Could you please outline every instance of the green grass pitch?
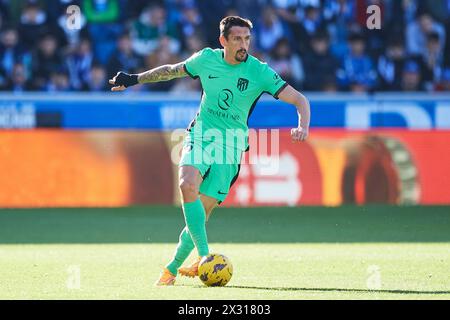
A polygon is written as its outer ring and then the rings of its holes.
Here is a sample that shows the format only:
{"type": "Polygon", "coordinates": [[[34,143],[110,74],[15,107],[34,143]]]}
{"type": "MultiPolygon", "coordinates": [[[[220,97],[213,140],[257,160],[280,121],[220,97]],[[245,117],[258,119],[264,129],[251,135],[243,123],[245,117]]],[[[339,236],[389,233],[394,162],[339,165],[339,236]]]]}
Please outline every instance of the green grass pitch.
{"type": "Polygon", "coordinates": [[[178,277],[175,287],[153,287],[161,269],[173,253],[179,233],[183,226],[181,208],[160,206],[122,208],[0,210],[0,299],[259,299],[450,299],[450,207],[441,206],[417,207],[368,206],[274,208],[217,208],[207,226],[211,251],[222,253],[230,258],[234,267],[233,278],[225,288],[205,288],[198,279],[178,277]]]}

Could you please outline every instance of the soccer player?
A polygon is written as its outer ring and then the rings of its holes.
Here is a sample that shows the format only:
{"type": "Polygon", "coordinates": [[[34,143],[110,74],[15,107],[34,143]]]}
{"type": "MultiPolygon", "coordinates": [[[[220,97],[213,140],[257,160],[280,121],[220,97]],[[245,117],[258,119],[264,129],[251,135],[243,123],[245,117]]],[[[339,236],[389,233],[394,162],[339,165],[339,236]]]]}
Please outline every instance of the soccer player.
{"type": "Polygon", "coordinates": [[[111,91],[121,91],[132,85],[169,80],[189,76],[195,79],[200,78],[203,90],[199,111],[187,129],[179,167],[179,185],[182,201],[182,205],[186,226],[181,232],[174,256],[164,269],[156,285],[173,285],[177,274],[193,277],[198,275],[198,265],[201,258],[209,254],[206,227],[206,223],[215,207],[225,200],[231,186],[238,176],[242,152],[248,150],[248,119],[259,97],[266,92],[274,97],[295,106],[299,117],[298,127],[291,129],[291,137],[293,141],[303,141],[308,137],[310,118],[310,108],[308,99],[288,84],[271,68],[267,64],[248,54],[250,43],[252,24],[249,20],[236,16],[227,16],[220,23],[220,43],[223,49],[204,48],[183,62],[172,65],[164,65],[139,74],[128,74],[120,71],[109,81],[113,86],[111,91]],[[195,247],[199,256],[191,266],[180,267],[195,247]],[[232,132],[231,139],[226,139],[232,132]]]}

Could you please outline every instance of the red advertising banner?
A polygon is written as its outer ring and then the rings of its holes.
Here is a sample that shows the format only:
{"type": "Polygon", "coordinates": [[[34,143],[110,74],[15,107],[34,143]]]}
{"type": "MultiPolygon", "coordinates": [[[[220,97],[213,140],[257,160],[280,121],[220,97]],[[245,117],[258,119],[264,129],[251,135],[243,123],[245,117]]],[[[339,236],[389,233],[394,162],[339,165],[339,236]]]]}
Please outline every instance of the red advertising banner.
{"type": "MultiPolygon", "coordinates": [[[[250,140],[250,151],[245,154],[239,176],[223,205],[228,206],[280,206],[319,205],[334,206],[344,204],[386,203],[395,204],[450,204],[450,131],[423,131],[385,130],[362,132],[333,129],[329,130],[312,130],[308,142],[292,143],[288,129],[275,132],[268,131],[268,136],[258,134],[255,141],[250,140]],[[263,139],[269,141],[268,148],[263,148],[263,139]]],[[[171,134],[158,132],[33,130],[27,131],[14,131],[3,131],[0,135],[0,167],[2,171],[2,182],[0,186],[0,207],[103,206],[121,206],[151,204],[179,204],[177,163],[172,158],[181,141],[173,141],[171,134]]]]}
{"type": "Polygon", "coordinates": [[[373,132],[361,132],[333,130],[313,130],[307,143],[292,143],[288,129],[280,132],[279,155],[272,155],[273,160],[278,162],[279,171],[269,176],[261,175],[257,164],[243,164],[243,172],[237,180],[224,204],[230,206],[299,205],[338,205],[348,203],[358,204],[373,203],[408,204],[450,204],[450,131],[424,131],[382,130],[373,132]]]}
{"type": "Polygon", "coordinates": [[[123,206],[154,203],[171,204],[174,200],[174,177],[168,148],[162,133],[146,132],[106,131],[30,130],[19,130],[15,131],[1,131],[0,136],[0,164],[2,180],[0,187],[0,207],[50,207],[123,206]]]}
{"type": "Polygon", "coordinates": [[[224,204],[228,205],[240,205],[244,206],[265,205],[284,205],[293,206],[303,204],[317,204],[322,202],[322,174],[319,161],[311,144],[307,143],[292,143],[287,136],[287,132],[283,131],[280,136],[278,148],[273,148],[273,141],[269,140],[269,152],[259,150],[261,142],[251,144],[250,151],[244,154],[238,179],[233,186],[224,204]],[[273,149],[279,150],[274,152],[273,149]]]}

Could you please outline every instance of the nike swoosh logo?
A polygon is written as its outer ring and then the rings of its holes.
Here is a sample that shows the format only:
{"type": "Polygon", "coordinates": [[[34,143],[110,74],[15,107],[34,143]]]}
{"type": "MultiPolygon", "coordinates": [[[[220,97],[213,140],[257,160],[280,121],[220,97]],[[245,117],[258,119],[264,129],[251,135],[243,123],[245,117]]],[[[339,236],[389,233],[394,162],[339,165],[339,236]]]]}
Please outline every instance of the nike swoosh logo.
{"type": "Polygon", "coordinates": [[[216,76],[208,75],[210,76],[207,78],[212,79],[219,78],[216,76]]]}
{"type": "Polygon", "coordinates": [[[224,192],[218,191],[218,194],[223,194],[224,195],[228,193],[224,192]]]}

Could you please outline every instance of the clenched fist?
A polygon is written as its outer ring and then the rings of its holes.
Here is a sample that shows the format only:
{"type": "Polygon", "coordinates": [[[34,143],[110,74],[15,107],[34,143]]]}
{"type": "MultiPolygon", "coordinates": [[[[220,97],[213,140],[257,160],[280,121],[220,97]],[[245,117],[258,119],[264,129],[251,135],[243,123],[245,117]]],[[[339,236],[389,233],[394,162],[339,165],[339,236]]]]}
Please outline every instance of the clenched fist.
{"type": "Polygon", "coordinates": [[[129,74],[122,72],[118,72],[116,76],[114,76],[113,79],[108,80],[110,84],[115,85],[115,87],[111,88],[111,91],[121,91],[131,86],[138,84],[138,76],[134,74],[129,74]]]}
{"type": "Polygon", "coordinates": [[[299,127],[297,128],[292,128],[291,131],[291,135],[292,141],[296,142],[297,141],[303,141],[307,138],[309,133],[309,129],[307,128],[303,128],[299,127]]]}

